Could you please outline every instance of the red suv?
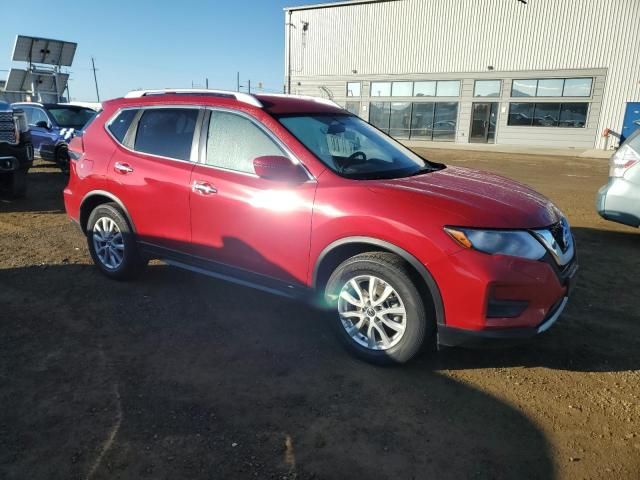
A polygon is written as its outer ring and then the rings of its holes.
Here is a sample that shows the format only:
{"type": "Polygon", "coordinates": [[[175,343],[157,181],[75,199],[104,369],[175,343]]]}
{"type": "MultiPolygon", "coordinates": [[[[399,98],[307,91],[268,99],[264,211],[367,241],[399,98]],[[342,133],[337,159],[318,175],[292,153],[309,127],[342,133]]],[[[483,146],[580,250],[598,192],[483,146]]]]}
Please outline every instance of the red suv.
{"type": "Polygon", "coordinates": [[[104,102],[102,111],[70,146],[71,175],[64,193],[66,212],[84,231],[93,261],[104,274],[117,280],[135,276],[152,257],[170,264],[289,297],[312,299],[333,310],[338,334],[355,353],[374,363],[406,362],[429,340],[446,346],[473,343],[479,340],[531,337],[549,328],[563,311],[577,266],[573,239],[567,220],[549,200],[526,186],[493,174],[427,161],[364,121],[327,100],[279,95],[253,95],[220,91],[133,91],[124,98],[104,102]]]}

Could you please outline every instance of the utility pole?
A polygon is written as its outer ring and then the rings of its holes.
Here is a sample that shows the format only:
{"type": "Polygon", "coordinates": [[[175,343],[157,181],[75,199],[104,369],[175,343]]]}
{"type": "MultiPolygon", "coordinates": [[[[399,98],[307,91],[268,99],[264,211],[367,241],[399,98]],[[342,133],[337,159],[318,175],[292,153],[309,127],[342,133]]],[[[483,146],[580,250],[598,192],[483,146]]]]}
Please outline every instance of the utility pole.
{"type": "Polygon", "coordinates": [[[237,72],[237,83],[236,87],[237,85],[236,91],[240,92],[240,72],[237,72]]]}
{"type": "Polygon", "coordinates": [[[248,92],[250,95],[251,91],[251,81],[249,78],[248,83],[248,92]]]}
{"type": "Polygon", "coordinates": [[[205,83],[206,89],[209,89],[209,85],[208,78],[205,78],[205,83]]]}
{"type": "Polygon", "coordinates": [[[286,93],[291,95],[291,76],[292,72],[291,61],[291,27],[293,26],[292,21],[292,12],[290,9],[288,12],[288,20],[287,27],[288,25],[287,36],[287,82],[286,93]]]}
{"type": "Polygon", "coordinates": [[[91,57],[92,67],[94,79],[95,87],[96,91],[97,101],[100,102],[100,99],[98,85],[97,79],[96,72],[94,57],[91,57]]]}

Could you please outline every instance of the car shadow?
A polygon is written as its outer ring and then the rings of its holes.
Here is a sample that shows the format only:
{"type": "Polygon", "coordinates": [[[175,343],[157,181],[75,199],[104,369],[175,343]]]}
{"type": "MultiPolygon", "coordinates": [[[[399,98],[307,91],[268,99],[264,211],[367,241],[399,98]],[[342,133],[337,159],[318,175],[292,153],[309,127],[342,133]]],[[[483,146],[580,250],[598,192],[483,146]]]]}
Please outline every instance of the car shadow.
{"type": "Polygon", "coordinates": [[[212,478],[553,478],[555,470],[548,443],[539,428],[521,411],[495,397],[437,371],[429,355],[401,368],[378,368],[356,360],[343,350],[328,329],[326,314],[297,302],[161,265],[152,264],[140,282],[112,282],[91,266],[70,264],[0,270],[0,303],[2,307],[0,363],[0,400],[0,476],[37,478],[212,478]]]}
{"type": "Polygon", "coordinates": [[[30,212],[42,214],[60,213],[64,213],[64,206],[62,193],[69,178],[61,172],[58,167],[54,166],[51,167],[45,163],[38,162],[27,174],[27,190],[25,198],[11,198],[6,191],[0,191],[0,213],[9,212],[30,212]]]}

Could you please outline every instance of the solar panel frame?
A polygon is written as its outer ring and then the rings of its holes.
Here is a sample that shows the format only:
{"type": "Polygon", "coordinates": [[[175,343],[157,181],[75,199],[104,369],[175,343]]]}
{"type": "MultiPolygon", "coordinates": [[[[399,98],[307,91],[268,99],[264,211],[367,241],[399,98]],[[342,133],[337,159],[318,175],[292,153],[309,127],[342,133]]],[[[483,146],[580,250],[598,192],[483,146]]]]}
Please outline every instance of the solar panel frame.
{"type": "Polygon", "coordinates": [[[74,58],[78,43],[59,40],[27,36],[21,35],[17,35],[13,51],[12,60],[17,61],[58,66],[71,66],[74,58]]]}
{"type": "Polygon", "coordinates": [[[57,84],[54,80],[54,74],[41,74],[22,69],[16,69],[14,68],[10,70],[4,91],[19,92],[32,92],[32,82],[36,82],[36,91],[42,93],[54,93],[60,96],[64,91],[68,82],[69,74],[65,73],[60,73],[56,74],[57,80],[57,84]]]}

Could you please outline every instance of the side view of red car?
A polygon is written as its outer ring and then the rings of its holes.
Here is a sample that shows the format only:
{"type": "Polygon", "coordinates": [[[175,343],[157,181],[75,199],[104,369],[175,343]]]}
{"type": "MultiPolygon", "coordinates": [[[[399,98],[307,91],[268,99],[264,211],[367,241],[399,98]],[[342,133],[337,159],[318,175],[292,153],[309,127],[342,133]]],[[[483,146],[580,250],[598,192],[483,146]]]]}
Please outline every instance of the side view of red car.
{"type": "Polygon", "coordinates": [[[103,109],[70,145],[71,173],[64,195],[67,214],[85,233],[94,263],[105,275],[118,280],[135,277],[152,257],[170,264],[286,296],[312,299],[333,310],[335,326],[348,348],[365,359],[377,363],[404,362],[412,358],[425,343],[435,341],[442,345],[468,344],[482,340],[532,337],[550,327],[562,313],[577,266],[573,237],[566,219],[549,200],[526,186],[496,175],[434,163],[422,158],[372,126],[328,100],[279,95],[255,95],[211,90],[133,91],[124,98],[104,102],[103,109]]]}

